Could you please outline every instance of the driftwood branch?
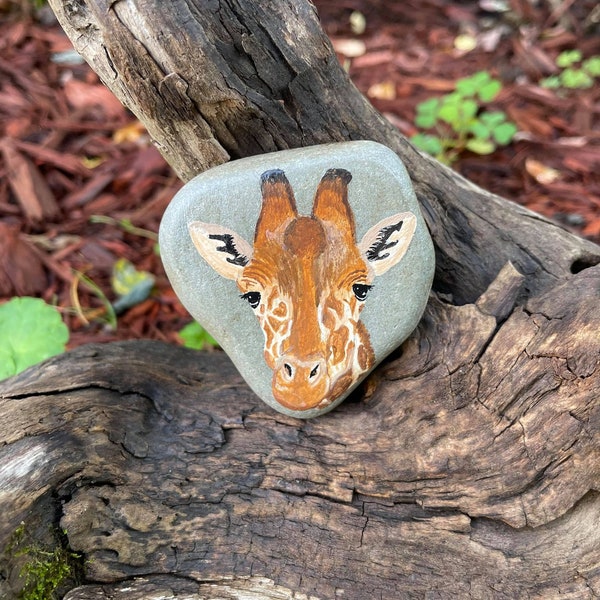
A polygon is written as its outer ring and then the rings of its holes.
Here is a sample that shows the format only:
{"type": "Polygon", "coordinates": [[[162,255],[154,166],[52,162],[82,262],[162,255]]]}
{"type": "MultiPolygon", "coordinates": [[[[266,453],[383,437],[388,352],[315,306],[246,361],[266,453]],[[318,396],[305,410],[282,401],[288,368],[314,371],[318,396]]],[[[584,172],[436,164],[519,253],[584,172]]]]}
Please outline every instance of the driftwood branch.
{"type": "MultiPolygon", "coordinates": [[[[349,139],[373,139],[392,147],[406,163],[436,246],[438,264],[431,302],[415,334],[349,399],[330,414],[305,422],[275,414],[254,396],[223,354],[208,355],[148,342],[88,346],[52,360],[0,384],[0,421],[4,424],[0,454],[0,542],[6,542],[18,523],[51,523],[66,529],[66,543],[85,557],[85,583],[69,593],[67,598],[346,598],[590,598],[600,594],[600,443],[600,248],[565,231],[541,217],[478,188],[413,149],[356,91],[338,64],[311,5],[304,2],[182,2],[50,0],[72,42],[115,93],[144,122],[161,151],[184,179],[227,159],[293,147],[349,139]]],[[[0,593],[14,590],[16,565],[9,557],[3,563],[0,593]]]]}
{"type": "Polygon", "coordinates": [[[509,266],[478,303],[459,307],[434,298],[422,323],[401,354],[373,375],[365,387],[338,410],[317,419],[302,422],[272,412],[251,393],[223,354],[203,354],[150,342],[89,346],[54,359],[1,385],[2,422],[13,424],[2,449],[4,514],[1,535],[6,540],[16,522],[58,514],[72,548],[87,557],[87,577],[102,584],[79,587],[70,598],[131,598],[129,586],[111,583],[143,576],[134,586],[140,596],[164,589],[193,598],[225,597],[223,588],[254,590],[259,598],[292,598],[295,591],[319,598],[418,597],[435,590],[443,597],[559,597],[567,590],[579,598],[598,586],[600,498],[593,490],[599,487],[597,369],[599,315],[595,298],[581,299],[587,286],[600,284],[598,269],[590,269],[562,285],[559,305],[550,297],[537,298],[498,321],[516,295],[522,278],[509,266]],[[563,327],[578,333],[563,344],[555,336],[563,327]],[[574,341],[592,353],[572,353],[574,341]]]}
{"type": "Polygon", "coordinates": [[[316,144],[367,138],[391,147],[406,164],[437,248],[437,289],[452,294],[458,303],[476,300],[509,260],[526,276],[524,292],[536,292],[577,271],[600,262],[600,248],[571,235],[537,215],[482,190],[417,151],[370,104],[350,82],[320,26],[314,7],[305,0],[228,3],[174,0],[166,5],[158,0],[96,1],[50,1],[58,19],[78,50],[116,96],[142,120],[159,149],[185,182],[203,170],[225,161],[251,155],[316,144]]]}

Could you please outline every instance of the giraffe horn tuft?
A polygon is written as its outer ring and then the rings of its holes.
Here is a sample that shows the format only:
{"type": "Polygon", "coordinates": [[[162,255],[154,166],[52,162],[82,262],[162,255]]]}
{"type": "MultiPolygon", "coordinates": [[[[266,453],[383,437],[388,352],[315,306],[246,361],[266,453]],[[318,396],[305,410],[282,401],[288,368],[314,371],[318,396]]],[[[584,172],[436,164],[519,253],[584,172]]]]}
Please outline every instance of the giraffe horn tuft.
{"type": "Polygon", "coordinates": [[[352,179],[352,174],[348,171],[344,169],[340,168],[333,168],[326,171],[325,175],[322,177],[321,182],[328,180],[338,180],[347,185],[352,179]]]}
{"type": "Polygon", "coordinates": [[[284,171],[280,169],[273,169],[264,172],[261,176],[261,185],[264,186],[265,184],[288,183],[288,181],[284,171]]]}
{"type": "Polygon", "coordinates": [[[327,171],[323,176],[318,186],[313,205],[313,216],[331,224],[348,238],[349,243],[353,243],[355,236],[355,226],[353,213],[348,201],[348,185],[352,178],[351,173],[345,169],[335,168],[327,171]]]}
{"type": "Polygon", "coordinates": [[[262,206],[255,232],[255,243],[267,238],[269,232],[273,232],[286,223],[298,216],[295,199],[291,186],[284,172],[279,169],[272,169],[264,172],[261,176],[262,206]]]}

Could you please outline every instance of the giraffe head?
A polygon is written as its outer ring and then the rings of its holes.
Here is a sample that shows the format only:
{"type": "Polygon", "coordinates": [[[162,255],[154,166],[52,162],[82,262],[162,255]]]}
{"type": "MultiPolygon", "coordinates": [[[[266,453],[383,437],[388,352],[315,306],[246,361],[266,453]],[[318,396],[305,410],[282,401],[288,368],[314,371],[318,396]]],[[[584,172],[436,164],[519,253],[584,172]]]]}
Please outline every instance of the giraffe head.
{"type": "Polygon", "coordinates": [[[299,215],[292,189],[283,171],[273,170],[263,173],[261,180],[262,204],[252,245],[235,232],[222,226],[195,221],[189,225],[190,235],[199,253],[218,274],[236,282],[241,296],[255,313],[265,336],[264,359],[273,372],[272,389],[274,398],[284,407],[298,411],[326,407],[345,391],[365,372],[373,366],[375,359],[366,328],[359,318],[375,278],[399,262],[408,248],[416,227],[416,216],[410,212],[398,213],[382,220],[369,229],[360,242],[356,242],[354,217],[346,195],[352,174],[342,169],[329,169],[319,182],[310,216],[299,215]]]}

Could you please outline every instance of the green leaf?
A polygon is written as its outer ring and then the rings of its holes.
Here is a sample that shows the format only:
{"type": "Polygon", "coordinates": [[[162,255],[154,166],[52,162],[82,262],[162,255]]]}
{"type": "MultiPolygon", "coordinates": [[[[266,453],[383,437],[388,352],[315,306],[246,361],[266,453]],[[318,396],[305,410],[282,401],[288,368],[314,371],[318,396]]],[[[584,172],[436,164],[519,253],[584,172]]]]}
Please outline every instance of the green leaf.
{"type": "Polygon", "coordinates": [[[0,379],[14,375],[33,365],[50,357],[64,352],[69,336],[69,332],[58,311],[39,298],[24,297],[12,299],[8,302],[0,306],[0,379]]]}
{"type": "Polygon", "coordinates": [[[566,68],[561,74],[561,81],[563,86],[572,89],[587,89],[593,86],[593,78],[584,71],[580,69],[576,69],[566,68]]]}
{"type": "Polygon", "coordinates": [[[595,56],[585,60],[582,64],[582,69],[592,77],[600,77],[600,56],[595,56]]]}
{"type": "Polygon", "coordinates": [[[444,102],[439,111],[439,118],[453,127],[456,132],[462,131],[476,114],[479,108],[477,102],[471,99],[459,98],[457,101],[453,96],[448,102],[444,102]]]}
{"type": "Polygon", "coordinates": [[[471,78],[467,78],[456,81],[455,89],[461,96],[465,97],[474,96],[477,90],[477,85],[473,82],[471,78]]]}
{"type": "Polygon", "coordinates": [[[416,108],[418,113],[428,114],[437,112],[438,107],[440,102],[439,98],[430,98],[418,104],[416,108]]]}
{"type": "Polygon", "coordinates": [[[545,78],[540,81],[540,85],[545,88],[550,89],[557,89],[561,87],[561,80],[559,76],[550,76],[545,78]]]}
{"type": "Polygon", "coordinates": [[[497,143],[501,145],[505,145],[509,144],[512,140],[517,131],[517,127],[513,123],[509,122],[505,122],[495,127],[492,131],[492,137],[497,143]]]}
{"type": "Polygon", "coordinates": [[[483,122],[479,120],[474,120],[469,126],[469,131],[475,138],[486,139],[490,137],[490,128],[483,122]]]}
{"type": "Polygon", "coordinates": [[[185,347],[201,350],[208,346],[209,347],[218,347],[218,342],[199,324],[194,320],[179,331],[179,335],[182,339],[185,347]]]}
{"type": "Polygon", "coordinates": [[[490,75],[485,71],[480,71],[468,77],[458,80],[455,87],[456,91],[462,96],[473,96],[490,81],[490,75]]]}
{"type": "Polygon", "coordinates": [[[487,71],[480,71],[470,76],[459,80],[455,84],[455,91],[438,99],[430,99],[418,105],[415,124],[424,129],[435,127],[435,130],[441,137],[420,133],[412,137],[412,141],[416,146],[443,161],[448,162],[456,158],[459,152],[466,147],[480,154],[488,154],[494,151],[496,146],[493,140],[493,132],[498,129],[496,136],[503,140],[510,140],[516,130],[515,126],[501,127],[506,124],[506,115],[500,111],[481,111],[481,103],[493,100],[502,88],[501,81],[492,78],[487,71]]]}
{"type": "Polygon", "coordinates": [[[487,71],[479,71],[472,75],[471,78],[476,84],[476,85],[480,87],[486,84],[493,79],[487,71]]]}
{"type": "Polygon", "coordinates": [[[418,127],[425,128],[433,127],[437,121],[440,102],[439,98],[431,98],[418,104],[416,108],[417,110],[417,114],[415,119],[415,123],[418,127]]]}
{"type": "Polygon", "coordinates": [[[461,121],[470,121],[477,113],[479,109],[479,106],[475,100],[465,99],[460,107],[461,121]]]}
{"type": "Polygon", "coordinates": [[[411,140],[416,147],[425,152],[433,156],[437,156],[443,153],[443,147],[439,138],[432,135],[419,133],[411,137],[411,140]]]}
{"type": "Polygon", "coordinates": [[[504,112],[500,111],[484,111],[478,118],[490,128],[496,127],[502,123],[506,121],[506,116],[504,112]]]}
{"type": "Polygon", "coordinates": [[[568,50],[561,52],[558,56],[556,60],[556,65],[562,68],[566,68],[570,67],[578,62],[582,60],[582,55],[581,51],[575,49],[573,50],[568,50]]]}
{"type": "Polygon", "coordinates": [[[415,125],[420,128],[424,129],[428,129],[432,127],[436,124],[437,120],[437,115],[431,114],[424,115],[417,115],[415,118],[415,125]]]}
{"type": "Polygon", "coordinates": [[[475,153],[482,155],[491,154],[496,148],[495,144],[491,140],[483,139],[479,139],[475,138],[468,141],[466,145],[467,149],[475,153]]]}
{"type": "Polygon", "coordinates": [[[460,108],[458,103],[445,103],[440,107],[439,114],[439,118],[443,121],[453,126],[460,122],[460,108]]]}
{"type": "Polygon", "coordinates": [[[154,285],[155,279],[151,273],[143,271],[138,271],[132,263],[123,258],[118,260],[113,267],[113,272],[111,281],[113,289],[119,297],[113,304],[114,311],[118,314],[142,302],[147,299],[154,285]]]}
{"type": "Polygon", "coordinates": [[[491,80],[479,89],[478,94],[479,97],[482,102],[489,102],[493,100],[498,94],[502,88],[500,81],[493,79],[495,80],[491,80]]]}
{"type": "Polygon", "coordinates": [[[465,97],[460,94],[456,92],[453,92],[444,96],[443,96],[441,100],[440,109],[446,106],[458,106],[465,101],[465,97]]]}

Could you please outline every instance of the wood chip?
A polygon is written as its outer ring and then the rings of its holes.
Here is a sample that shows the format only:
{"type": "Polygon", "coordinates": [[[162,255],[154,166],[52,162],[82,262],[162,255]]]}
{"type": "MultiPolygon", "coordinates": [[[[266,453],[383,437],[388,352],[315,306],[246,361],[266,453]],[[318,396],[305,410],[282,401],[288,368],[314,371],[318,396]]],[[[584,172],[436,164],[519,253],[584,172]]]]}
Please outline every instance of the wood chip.
{"type": "Polygon", "coordinates": [[[44,178],[32,162],[17,150],[11,140],[5,138],[0,144],[11,188],[21,207],[28,222],[37,223],[47,220],[53,220],[59,215],[60,210],[55,198],[44,178]]]}
{"type": "Polygon", "coordinates": [[[81,188],[70,194],[63,199],[63,205],[66,209],[70,209],[81,206],[85,204],[96,197],[106,186],[110,184],[114,177],[113,173],[110,172],[106,173],[98,173],[93,177],[81,188]]]}
{"type": "Polygon", "coordinates": [[[362,40],[354,39],[333,39],[332,41],[335,51],[348,58],[355,58],[364,55],[366,51],[366,45],[362,40]]]}
{"type": "Polygon", "coordinates": [[[388,80],[383,82],[377,83],[371,86],[367,91],[367,97],[374,98],[384,100],[394,100],[396,97],[396,87],[394,82],[388,80]]]}
{"type": "Polygon", "coordinates": [[[537,160],[528,157],[525,161],[525,167],[528,173],[537,181],[542,184],[548,184],[552,183],[561,177],[561,172],[550,167],[537,160]]]}
{"type": "Polygon", "coordinates": [[[85,176],[89,176],[91,172],[82,162],[80,158],[72,154],[61,152],[35,144],[27,142],[15,140],[12,144],[17,148],[25,152],[30,156],[37,159],[46,164],[50,164],[70,173],[85,176]]]}
{"type": "Polygon", "coordinates": [[[100,84],[90,84],[73,79],[64,83],[64,91],[70,105],[75,108],[86,108],[101,107],[106,116],[110,119],[123,118],[125,111],[123,105],[119,102],[109,89],[100,84]]]}
{"type": "Polygon", "coordinates": [[[0,296],[10,297],[14,295],[23,296],[34,296],[42,293],[46,288],[48,282],[43,266],[38,256],[29,243],[22,238],[17,227],[12,227],[0,221],[0,296]]]}

